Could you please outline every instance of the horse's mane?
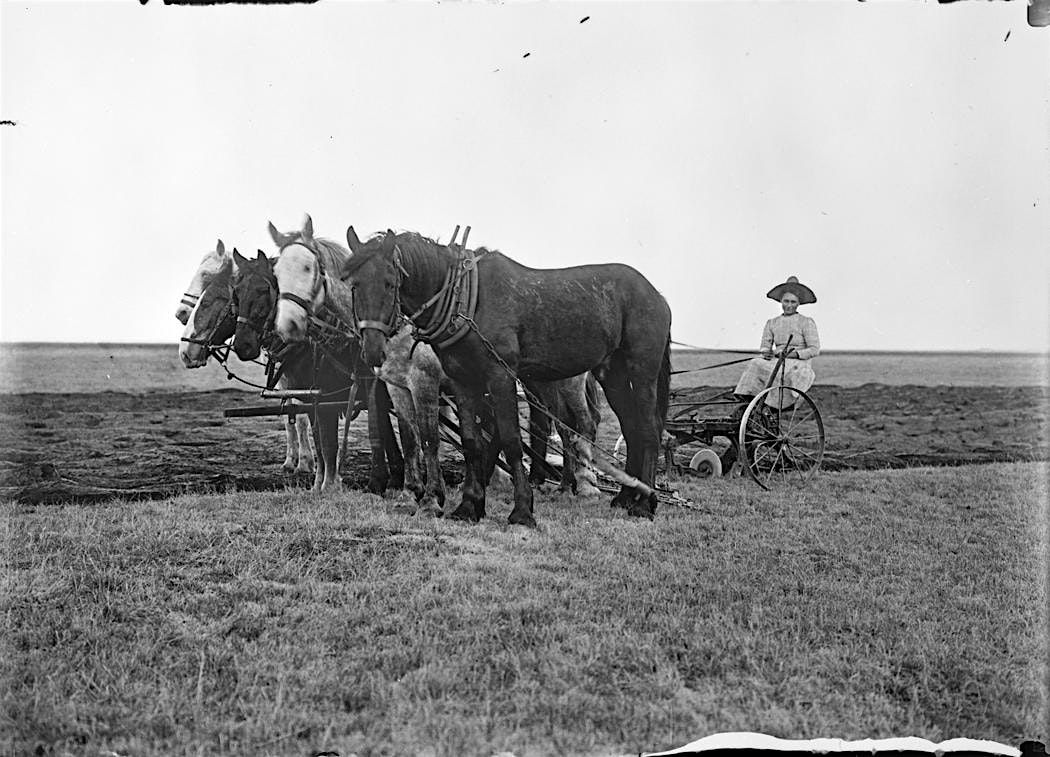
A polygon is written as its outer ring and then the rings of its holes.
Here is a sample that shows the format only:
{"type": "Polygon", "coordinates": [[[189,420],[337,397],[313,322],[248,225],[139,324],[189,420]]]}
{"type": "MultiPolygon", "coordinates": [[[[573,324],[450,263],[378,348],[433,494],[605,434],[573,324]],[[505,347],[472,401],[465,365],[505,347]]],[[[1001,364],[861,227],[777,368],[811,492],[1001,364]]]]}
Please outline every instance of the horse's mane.
{"type": "MultiPolygon", "coordinates": [[[[294,232],[291,240],[285,246],[293,244],[300,244],[318,255],[325,271],[339,271],[352,256],[349,250],[333,240],[321,237],[305,238],[301,232],[294,232]]],[[[271,261],[271,266],[277,261],[274,257],[271,261]]]]}
{"type": "Polygon", "coordinates": [[[325,271],[338,271],[351,256],[350,251],[336,242],[325,238],[316,237],[309,241],[300,238],[299,242],[316,252],[322,261],[325,271]]]}
{"type": "MultiPolygon", "coordinates": [[[[415,232],[409,231],[393,233],[394,241],[404,255],[409,256],[417,255],[425,258],[433,255],[436,250],[448,250],[447,246],[440,244],[435,240],[415,232]]],[[[357,252],[352,253],[342,269],[343,277],[351,275],[371,259],[383,253],[384,245],[391,232],[378,232],[370,237],[357,252]]]]}

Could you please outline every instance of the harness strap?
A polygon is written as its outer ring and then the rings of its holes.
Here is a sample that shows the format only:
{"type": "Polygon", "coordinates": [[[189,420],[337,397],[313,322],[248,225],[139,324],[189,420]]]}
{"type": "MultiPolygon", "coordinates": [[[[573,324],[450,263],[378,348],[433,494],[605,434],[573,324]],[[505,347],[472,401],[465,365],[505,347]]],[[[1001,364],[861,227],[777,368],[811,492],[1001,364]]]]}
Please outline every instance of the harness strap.
{"type": "Polygon", "coordinates": [[[286,300],[290,301],[304,309],[308,315],[312,315],[313,309],[313,305],[302,297],[290,292],[281,292],[279,296],[279,300],[286,300]]]}
{"type": "Polygon", "coordinates": [[[362,330],[368,328],[376,329],[381,331],[388,336],[391,330],[390,325],[382,321],[374,320],[359,320],[357,323],[357,329],[362,330]]]}
{"type": "Polygon", "coordinates": [[[455,266],[450,268],[442,288],[409,318],[414,322],[428,308],[438,301],[438,306],[425,325],[415,325],[412,336],[418,341],[424,341],[433,344],[440,349],[450,347],[464,337],[470,328],[469,323],[475,313],[479,288],[477,261],[481,257],[464,250],[455,266]]]}

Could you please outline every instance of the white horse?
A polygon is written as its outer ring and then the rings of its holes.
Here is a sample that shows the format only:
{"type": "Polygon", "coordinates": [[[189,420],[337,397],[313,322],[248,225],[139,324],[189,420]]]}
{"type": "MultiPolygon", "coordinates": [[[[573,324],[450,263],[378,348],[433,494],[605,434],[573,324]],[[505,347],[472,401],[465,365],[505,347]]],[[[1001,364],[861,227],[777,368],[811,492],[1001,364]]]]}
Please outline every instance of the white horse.
{"type": "MultiPolygon", "coordinates": [[[[217,305],[212,303],[203,304],[203,295],[213,281],[231,277],[236,273],[235,261],[220,238],[215,249],[205,254],[190,280],[176,311],[176,318],[186,326],[179,349],[180,357],[185,367],[190,369],[202,367],[207,363],[209,352],[205,343],[210,336],[218,336],[222,332],[216,330],[217,314],[209,311],[217,305]]],[[[312,473],[314,466],[313,441],[309,418],[304,414],[286,418],[286,455],[281,468],[287,472],[312,473]]],[[[278,381],[278,386],[283,388],[284,377],[278,381]]],[[[233,335],[231,330],[219,343],[233,335]]],[[[223,298],[215,297],[215,304],[223,298]]]]}
{"type": "MultiPolygon", "coordinates": [[[[444,375],[433,349],[420,343],[413,351],[414,340],[406,329],[388,349],[388,360],[374,372],[385,383],[398,418],[405,464],[405,486],[417,499],[417,513],[440,514],[446,496],[439,462],[439,401],[444,375]]],[[[349,336],[353,322],[351,291],[336,275],[350,255],[348,250],[329,240],[314,237],[312,219],[307,215],[302,230],[282,234],[270,222],[269,231],[280,253],[272,266],[279,293],[274,321],[274,331],[285,343],[294,344],[307,340],[313,318],[323,311],[333,314],[349,336]]],[[[334,466],[327,463],[329,442],[322,445],[325,473],[319,488],[323,493],[342,487],[334,466]]],[[[332,429],[322,429],[321,437],[332,437],[332,429]]]]}

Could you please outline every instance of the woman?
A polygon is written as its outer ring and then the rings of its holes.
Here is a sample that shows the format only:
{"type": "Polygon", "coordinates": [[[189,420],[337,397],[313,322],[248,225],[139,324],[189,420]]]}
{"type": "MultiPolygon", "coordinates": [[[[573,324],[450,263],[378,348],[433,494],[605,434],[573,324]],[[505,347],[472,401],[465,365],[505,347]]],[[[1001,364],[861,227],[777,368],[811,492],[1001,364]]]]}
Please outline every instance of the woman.
{"type": "MultiPolygon", "coordinates": [[[[801,283],[793,275],[783,283],[776,286],[768,292],[766,296],[780,303],[783,314],[767,321],[764,327],[761,344],[761,357],[751,359],[734,392],[740,400],[749,401],[766,387],[776,363],[772,359],[781,355],[790,338],[790,344],[787,348],[784,383],[801,391],[807,391],[816,379],[809,361],[820,353],[820,341],[814,320],[796,312],[799,305],[816,303],[816,297],[810,288],[801,283]]],[[[794,393],[788,393],[784,398],[784,407],[794,403],[794,393]]],[[[767,404],[776,407],[777,401],[774,392],[767,396],[767,404]]]]}

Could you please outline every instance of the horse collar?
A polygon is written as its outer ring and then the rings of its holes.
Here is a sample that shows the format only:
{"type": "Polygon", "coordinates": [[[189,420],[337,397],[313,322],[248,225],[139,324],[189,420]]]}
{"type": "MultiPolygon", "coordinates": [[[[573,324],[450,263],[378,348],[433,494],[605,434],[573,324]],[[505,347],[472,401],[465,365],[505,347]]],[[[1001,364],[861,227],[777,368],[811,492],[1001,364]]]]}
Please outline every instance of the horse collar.
{"type": "Polygon", "coordinates": [[[414,324],[413,338],[432,344],[439,349],[450,347],[461,339],[468,331],[476,310],[479,285],[477,261],[484,253],[477,255],[462,249],[455,264],[450,266],[443,287],[409,318],[414,324]],[[417,323],[423,312],[436,303],[436,309],[424,324],[417,323]]]}

